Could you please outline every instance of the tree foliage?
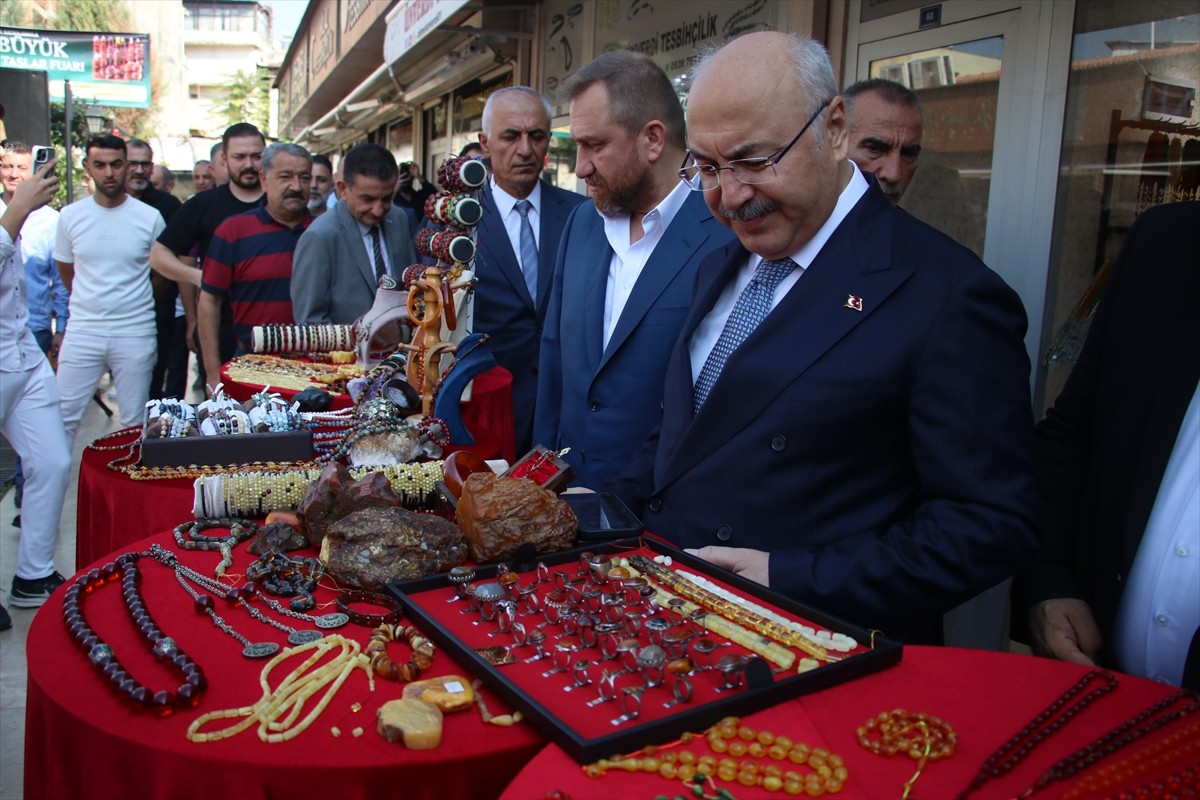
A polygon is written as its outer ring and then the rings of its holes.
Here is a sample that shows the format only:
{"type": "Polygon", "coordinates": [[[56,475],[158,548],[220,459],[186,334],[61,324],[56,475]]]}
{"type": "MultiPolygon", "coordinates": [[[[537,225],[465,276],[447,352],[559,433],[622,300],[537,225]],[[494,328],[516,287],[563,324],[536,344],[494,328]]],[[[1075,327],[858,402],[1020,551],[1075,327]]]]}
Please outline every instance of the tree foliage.
{"type": "Polygon", "coordinates": [[[226,127],[242,122],[250,122],[263,131],[267,131],[269,120],[271,77],[268,70],[260,68],[250,72],[238,70],[232,78],[225,97],[225,104],[214,109],[224,123],[226,127]]]}

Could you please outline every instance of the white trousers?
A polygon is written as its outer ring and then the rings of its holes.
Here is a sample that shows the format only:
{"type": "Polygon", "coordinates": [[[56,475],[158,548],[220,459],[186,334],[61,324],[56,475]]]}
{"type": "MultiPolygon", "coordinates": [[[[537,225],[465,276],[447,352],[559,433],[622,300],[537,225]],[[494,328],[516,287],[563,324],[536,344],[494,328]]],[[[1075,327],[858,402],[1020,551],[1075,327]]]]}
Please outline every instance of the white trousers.
{"type": "Polygon", "coordinates": [[[121,426],[125,428],[143,424],[150,383],[157,352],[155,336],[129,337],[95,335],[69,328],[61,345],[58,366],[57,379],[62,408],[62,419],[69,445],[73,444],[79,424],[106,370],[112,371],[117,393],[121,426]]]}
{"type": "Polygon", "coordinates": [[[54,372],[43,358],[35,367],[21,372],[0,372],[0,428],[20,458],[25,479],[16,575],[31,580],[48,576],[55,571],[54,555],[61,513],[71,467],[71,451],[62,424],[59,395],[54,372]]]}

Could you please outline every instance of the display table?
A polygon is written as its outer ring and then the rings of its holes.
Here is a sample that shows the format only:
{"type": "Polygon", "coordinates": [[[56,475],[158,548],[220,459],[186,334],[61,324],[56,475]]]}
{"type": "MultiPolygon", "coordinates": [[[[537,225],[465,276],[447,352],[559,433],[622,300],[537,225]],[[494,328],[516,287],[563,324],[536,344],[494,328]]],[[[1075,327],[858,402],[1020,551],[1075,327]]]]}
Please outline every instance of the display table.
{"type": "Polygon", "coordinates": [[[130,445],[139,440],[141,429],[127,429],[110,438],[104,438],[84,449],[81,461],[78,482],[76,526],[76,569],[142,538],[191,519],[194,495],[192,479],[132,480],[128,474],[107,468],[109,463],[128,454],[130,445]],[[119,448],[115,450],[98,450],[96,446],[119,448]]]}
{"type": "MultiPolygon", "coordinates": [[[[462,420],[477,442],[473,445],[452,447],[447,451],[467,450],[486,459],[502,458],[511,463],[516,461],[512,398],[512,374],[504,368],[497,366],[475,377],[470,401],[462,404],[462,420]]],[[[222,366],[221,375],[224,391],[231,397],[241,401],[249,400],[252,395],[263,390],[264,385],[237,382],[228,378],[227,364],[222,366]]],[[[351,401],[349,394],[333,395],[332,411],[350,407],[351,401]]],[[[271,393],[277,393],[286,400],[290,400],[300,391],[271,387],[271,393]]]]}
{"type": "MultiPolygon", "coordinates": [[[[889,758],[872,754],[857,744],[856,729],[883,711],[899,708],[941,716],[958,734],[958,750],[950,759],[929,763],[913,788],[914,798],[951,798],[967,787],[985,759],[1088,671],[1082,666],[1029,656],[949,648],[908,646],[900,664],[881,672],[793,700],[745,718],[748,726],[826,748],[843,758],[850,775],[838,798],[899,798],[904,783],[913,775],[917,762],[905,756],[889,758]]],[[[1174,688],[1120,674],[1118,689],[1093,703],[1030,754],[1008,775],[985,784],[972,798],[1014,797],[1032,785],[1047,768],[1171,693],[1174,688]]],[[[501,796],[514,800],[540,800],[556,788],[575,800],[691,795],[682,785],[655,776],[611,770],[601,779],[591,779],[553,743],[532,760],[501,796]]],[[[1199,718],[1198,711],[1115,754],[1114,761],[1199,718]]],[[[786,796],[722,782],[740,800],[786,796]]],[[[1035,797],[1056,798],[1071,788],[1072,778],[1041,789],[1035,797]]],[[[1194,764],[1177,763],[1165,772],[1153,773],[1135,781],[1133,787],[1194,764]]],[[[709,751],[701,741],[688,748],[699,755],[709,751]]]]}
{"type": "MultiPolygon", "coordinates": [[[[341,800],[379,800],[387,797],[424,798],[492,798],[546,742],[527,722],[508,728],[485,725],[474,708],[446,715],[442,745],[435,750],[411,751],[382,739],[375,731],[376,708],[401,694],[403,685],[378,679],[373,695],[362,671],[357,669],[309,729],[290,741],[269,745],[259,740],[254,728],[220,741],[193,743],[184,736],[188,725],[202,713],[254,704],[261,694],[257,678],[266,661],[243,658],[240,644],[218,630],[207,616],[197,614],[171,570],[145,556],[139,562],[145,606],[160,628],[200,665],[210,685],[197,708],[164,718],[130,710],[69,636],[62,619],[63,588],[54,594],[33,620],[26,643],[28,663],[24,796],[32,800],[170,799],[337,798],[341,800]]],[[[135,679],[156,690],[178,686],[177,674],[154,661],[121,602],[120,581],[102,587],[83,601],[86,620],[135,679]]],[[[243,610],[218,599],[215,609],[229,624],[252,641],[285,642],[286,635],[253,619],[243,610]]],[[[221,557],[215,552],[181,551],[180,561],[210,576],[221,557]]],[[[439,652],[425,677],[466,673],[448,656],[439,652]]],[[[153,541],[178,551],[170,533],[145,538],[127,549],[146,550],[153,541]]],[[[239,544],[230,573],[240,575],[254,558],[239,544]]],[[[336,631],[365,644],[371,630],[351,624],[336,631]]],[[[271,618],[300,627],[313,627],[279,615],[259,602],[255,605],[271,618]]],[[[485,693],[491,712],[502,715],[510,710],[492,695],[485,693]]],[[[322,607],[333,599],[333,591],[323,587],[316,596],[322,607]]],[[[404,644],[392,644],[395,659],[408,657],[404,644]]],[[[233,720],[221,720],[205,729],[214,730],[233,720]]],[[[318,608],[319,615],[336,609],[331,606],[318,608]]]]}

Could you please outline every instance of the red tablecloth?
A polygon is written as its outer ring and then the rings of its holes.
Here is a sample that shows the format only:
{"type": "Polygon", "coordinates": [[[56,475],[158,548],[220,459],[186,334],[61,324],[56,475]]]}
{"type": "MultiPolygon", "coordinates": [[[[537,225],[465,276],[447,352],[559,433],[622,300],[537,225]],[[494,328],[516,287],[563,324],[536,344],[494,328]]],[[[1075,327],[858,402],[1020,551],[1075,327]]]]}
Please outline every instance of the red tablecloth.
{"type": "MultiPolygon", "coordinates": [[[[914,798],[949,798],[966,788],[986,758],[1086,673],[1082,666],[1027,656],[980,651],[908,646],[900,664],[869,676],[794,700],[745,718],[749,726],[829,749],[843,758],[850,774],[838,798],[896,798],[915,770],[916,762],[905,756],[887,758],[870,753],[857,744],[856,728],[881,712],[895,708],[938,715],[951,724],[958,735],[958,749],[951,758],[929,764],[913,787],[914,798]]],[[[1029,755],[1008,775],[985,784],[972,798],[1012,798],[1032,785],[1047,768],[1174,691],[1171,687],[1120,674],[1118,689],[1093,703],[1029,755]]],[[[552,788],[562,790],[574,800],[608,800],[612,798],[690,795],[679,782],[671,783],[658,776],[611,771],[601,779],[590,779],[557,745],[550,744],[528,764],[502,795],[509,800],[542,800],[552,788]]],[[[1114,761],[1197,718],[1195,713],[1116,753],[1114,761]]],[[[783,796],[735,784],[728,787],[739,800],[783,796]]],[[[1073,784],[1070,778],[1039,791],[1036,797],[1057,798],[1073,784]]],[[[1131,783],[1135,787],[1165,773],[1158,771],[1131,783]]],[[[701,741],[687,748],[701,755],[709,751],[701,741]]],[[[1168,775],[1186,765],[1177,763],[1164,772],[1168,775]]]]}
{"type": "MultiPolygon", "coordinates": [[[[30,800],[118,800],[212,800],[264,798],[364,800],[387,798],[492,798],[546,742],[527,722],[507,729],[484,724],[474,708],[446,716],[442,746],[432,751],[411,751],[382,739],[375,731],[376,708],[401,694],[402,685],[377,679],[373,695],[361,670],[355,672],[309,729],[291,741],[268,745],[259,740],[253,728],[224,740],[193,744],[184,735],[189,724],[203,712],[254,704],[260,697],[258,676],[265,662],[243,659],[240,645],[197,612],[170,570],[147,557],[140,560],[144,604],[161,629],[200,664],[210,684],[199,708],[161,718],[130,710],[67,634],[61,613],[64,590],[59,590],[36,615],[27,637],[28,674],[24,796],[30,800]],[[356,726],[365,730],[359,739],[351,735],[356,726]],[[331,735],[333,725],[341,729],[341,737],[331,735]]],[[[87,621],[135,679],[155,689],[175,689],[178,676],[153,660],[123,606],[119,582],[102,587],[82,602],[87,621]]],[[[284,643],[284,634],[250,618],[245,611],[217,600],[217,612],[249,640],[284,643]]],[[[220,559],[217,552],[182,551],[181,562],[210,575],[220,559]]],[[[445,654],[439,653],[426,677],[467,673],[445,654]]],[[[153,541],[177,550],[169,532],[138,541],[132,549],[145,550],[153,541]]],[[[241,573],[254,557],[239,545],[230,573],[241,573]]],[[[370,630],[350,624],[338,631],[365,644],[370,630]]],[[[510,709],[488,692],[489,710],[499,715],[510,709]]],[[[290,624],[294,621],[260,605],[270,617],[290,624]]],[[[405,645],[393,643],[391,655],[399,661],[405,645]]],[[[332,591],[321,589],[318,601],[332,601],[332,591]]]]}
{"type": "Polygon", "coordinates": [[[125,473],[109,469],[106,464],[127,454],[129,445],[139,440],[141,429],[130,429],[113,438],[100,441],[84,449],[79,472],[77,501],[76,562],[77,569],[144,537],[191,519],[194,493],[192,479],[148,480],[134,481],[125,473]],[[118,447],[118,450],[97,450],[95,444],[104,447],[118,447]]]}
{"type": "MultiPolygon", "coordinates": [[[[463,422],[476,440],[475,445],[450,447],[448,452],[467,450],[486,459],[502,458],[511,463],[516,461],[512,398],[512,374],[504,368],[497,366],[474,378],[471,400],[461,405],[463,422]]],[[[226,394],[243,402],[263,389],[263,385],[243,383],[228,378],[227,364],[222,366],[221,377],[226,394]]],[[[332,411],[351,406],[349,394],[333,395],[332,411]]],[[[299,391],[272,387],[271,390],[289,401],[299,391]]]]}

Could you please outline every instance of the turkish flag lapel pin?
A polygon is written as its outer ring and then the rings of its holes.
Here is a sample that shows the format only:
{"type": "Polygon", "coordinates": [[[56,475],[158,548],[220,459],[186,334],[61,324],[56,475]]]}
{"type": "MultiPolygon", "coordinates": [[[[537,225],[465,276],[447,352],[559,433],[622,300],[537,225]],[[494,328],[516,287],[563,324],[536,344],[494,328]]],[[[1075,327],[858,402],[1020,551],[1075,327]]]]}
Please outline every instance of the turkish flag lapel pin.
{"type": "Polygon", "coordinates": [[[863,310],[863,299],[852,294],[847,294],[847,295],[844,307],[860,312],[863,310]]]}

